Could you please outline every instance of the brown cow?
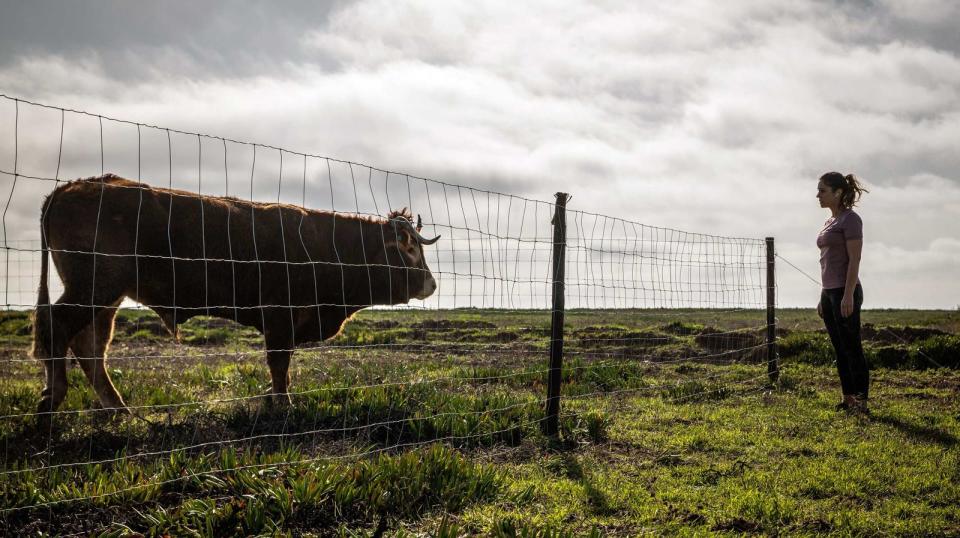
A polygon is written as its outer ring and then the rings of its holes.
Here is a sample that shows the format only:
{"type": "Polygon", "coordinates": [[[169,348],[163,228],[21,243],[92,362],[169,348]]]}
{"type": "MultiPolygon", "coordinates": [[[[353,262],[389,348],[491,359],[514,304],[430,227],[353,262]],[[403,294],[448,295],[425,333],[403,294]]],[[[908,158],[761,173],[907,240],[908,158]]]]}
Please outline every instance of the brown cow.
{"type": "Polygon", "coordinates": [[[45,365],[46,380],[38,410],[42,418],[56,410],[66,396],[66,349],[71,348],[104,407],[127,411],[105,368],[105,354],[112,337],[114,318],[122,299],[130,298],[153,309],[174,336],[178,325],[197,315],[221,316],[258,329],[264,335],[272,381],[272,399],[286,404],[289,384],[288,365],[294,346],[332,338],[355,312],[369,305],[394,305],[431,296],[437,285],[426,263],[423,247],[439,239],[424,240],[406,210],[392,212],[385,218],[305,209],[291,205],[253,202],[152,187],[109,174],[70,182],[57,188],[44,201],[41,220],[43,257],[38,302],[34,319],[34,356],[45,365]],[[47,286],[48,250],[65,288],[63,295],[51,305],[47,286]]]}

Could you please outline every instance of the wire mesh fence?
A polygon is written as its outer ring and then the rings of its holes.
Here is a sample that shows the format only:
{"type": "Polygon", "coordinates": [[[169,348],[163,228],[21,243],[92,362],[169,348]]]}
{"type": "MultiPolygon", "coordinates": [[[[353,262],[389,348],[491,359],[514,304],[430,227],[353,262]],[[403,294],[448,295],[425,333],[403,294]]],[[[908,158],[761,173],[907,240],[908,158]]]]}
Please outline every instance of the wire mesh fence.
{"type": "Polygon", "coordinates": [[[711,400],[764,390],[769,373],[768,248],[764,240],[692,233],[576,210],[567,210],[563,244],[555,241],[555,202],[446,183],[318,155],[108,118],[4,97],[0,98],[0,176],[6,199],[3,211],[3,312],[0,488],[2,521],[12,530],[28,515],[67,506],[88,510],[123,502],[154,502],[163,495],[234,491],[223,481],[245,470],[368,458],[441,442],[465,450],[515,446],[537,436],[547,420],[551,345],[562,337],[564,364],[552,372],[562,385],[558,424],[565,434],[602,429],[603,416],[650,396],[674,402],[711,400]],[[556,330],[556,249],[564,248],[565,322],[556,330]],[[268,457],[292,446],[300,451],[293,462],[268,457]]]}

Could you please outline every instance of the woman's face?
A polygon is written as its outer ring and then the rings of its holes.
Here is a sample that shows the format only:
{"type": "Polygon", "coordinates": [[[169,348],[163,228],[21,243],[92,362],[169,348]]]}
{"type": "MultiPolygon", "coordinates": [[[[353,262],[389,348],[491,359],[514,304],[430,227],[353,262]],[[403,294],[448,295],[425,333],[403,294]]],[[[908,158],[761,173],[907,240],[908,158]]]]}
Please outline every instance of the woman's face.
{"type": "Polygon", "coordinates": [[[832,189],[822,181],[819,181],[817,187],[817,198],[820,203],[820,207],[825,208],[829,208],[838,207],[840,203],[840,196],[842,191],[839,189],[832,189]]]}

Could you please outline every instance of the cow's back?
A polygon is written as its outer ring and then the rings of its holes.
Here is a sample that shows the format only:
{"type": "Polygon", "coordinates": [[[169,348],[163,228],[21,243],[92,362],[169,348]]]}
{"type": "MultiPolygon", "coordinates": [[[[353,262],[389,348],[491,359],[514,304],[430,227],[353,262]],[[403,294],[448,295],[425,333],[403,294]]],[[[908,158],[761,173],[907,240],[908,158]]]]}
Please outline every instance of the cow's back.
{"type": "Polygon", "coordinates": [[[321,296],[326,290],[316,289],[312,282],[329,280],[322,252],[308,253],[301,226],[307,212],[295,207],[254,203],[228,198],[201,196],[189,192],[151,187],[111,175],[74,181],[56,189],[45,204],[44,228],[58,270],[66,286],[82,287],[107,282],[122,287],[124,294],[167,315],[173,314],[177,323],[193,315],[211,313],[259,327],[272,308],[335,302],[337,297],[321,296]],[[308,282],[310,290],[301,289],[308,282]]]}

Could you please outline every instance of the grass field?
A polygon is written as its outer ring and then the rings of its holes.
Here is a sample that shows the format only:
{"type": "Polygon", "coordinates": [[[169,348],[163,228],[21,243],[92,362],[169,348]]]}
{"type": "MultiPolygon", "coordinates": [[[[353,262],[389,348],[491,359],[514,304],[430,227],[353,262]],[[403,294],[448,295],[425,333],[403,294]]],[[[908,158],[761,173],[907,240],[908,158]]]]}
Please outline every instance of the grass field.
{"type": "Polygon", "coordinates": [[[28,358],[30,322],[23,312],[0,313],[0,446],[0,535],[220,536],[231,535],[454,536],[472,534],[503,536],[764,534],[771,535],[960,536],[960,311],[867,311],[863,316],[867,355],[873,366],[872,416],[833,411],[840,392],[828,341],[814,312],[803,310],[778,310],[782,375],[777,385],[767,384],[760,311],[571,311],[567,313],[561,437],[553,440],[541,434],[550,316],[532,311],[365,311],[336,340],[294,354],[291,408],[266,406],[269,378],[258,333],[220,320],[195,319],[183,327],[181,343],[173,342],[150,312],[121,312],[108,366],[114,381],[136,416],[119,418],[95,407],[93,393],[78,367],[70,366],[68,399],[49,431],[37,431],[32,418],[41,387],[41,366],[28,358]]]}

